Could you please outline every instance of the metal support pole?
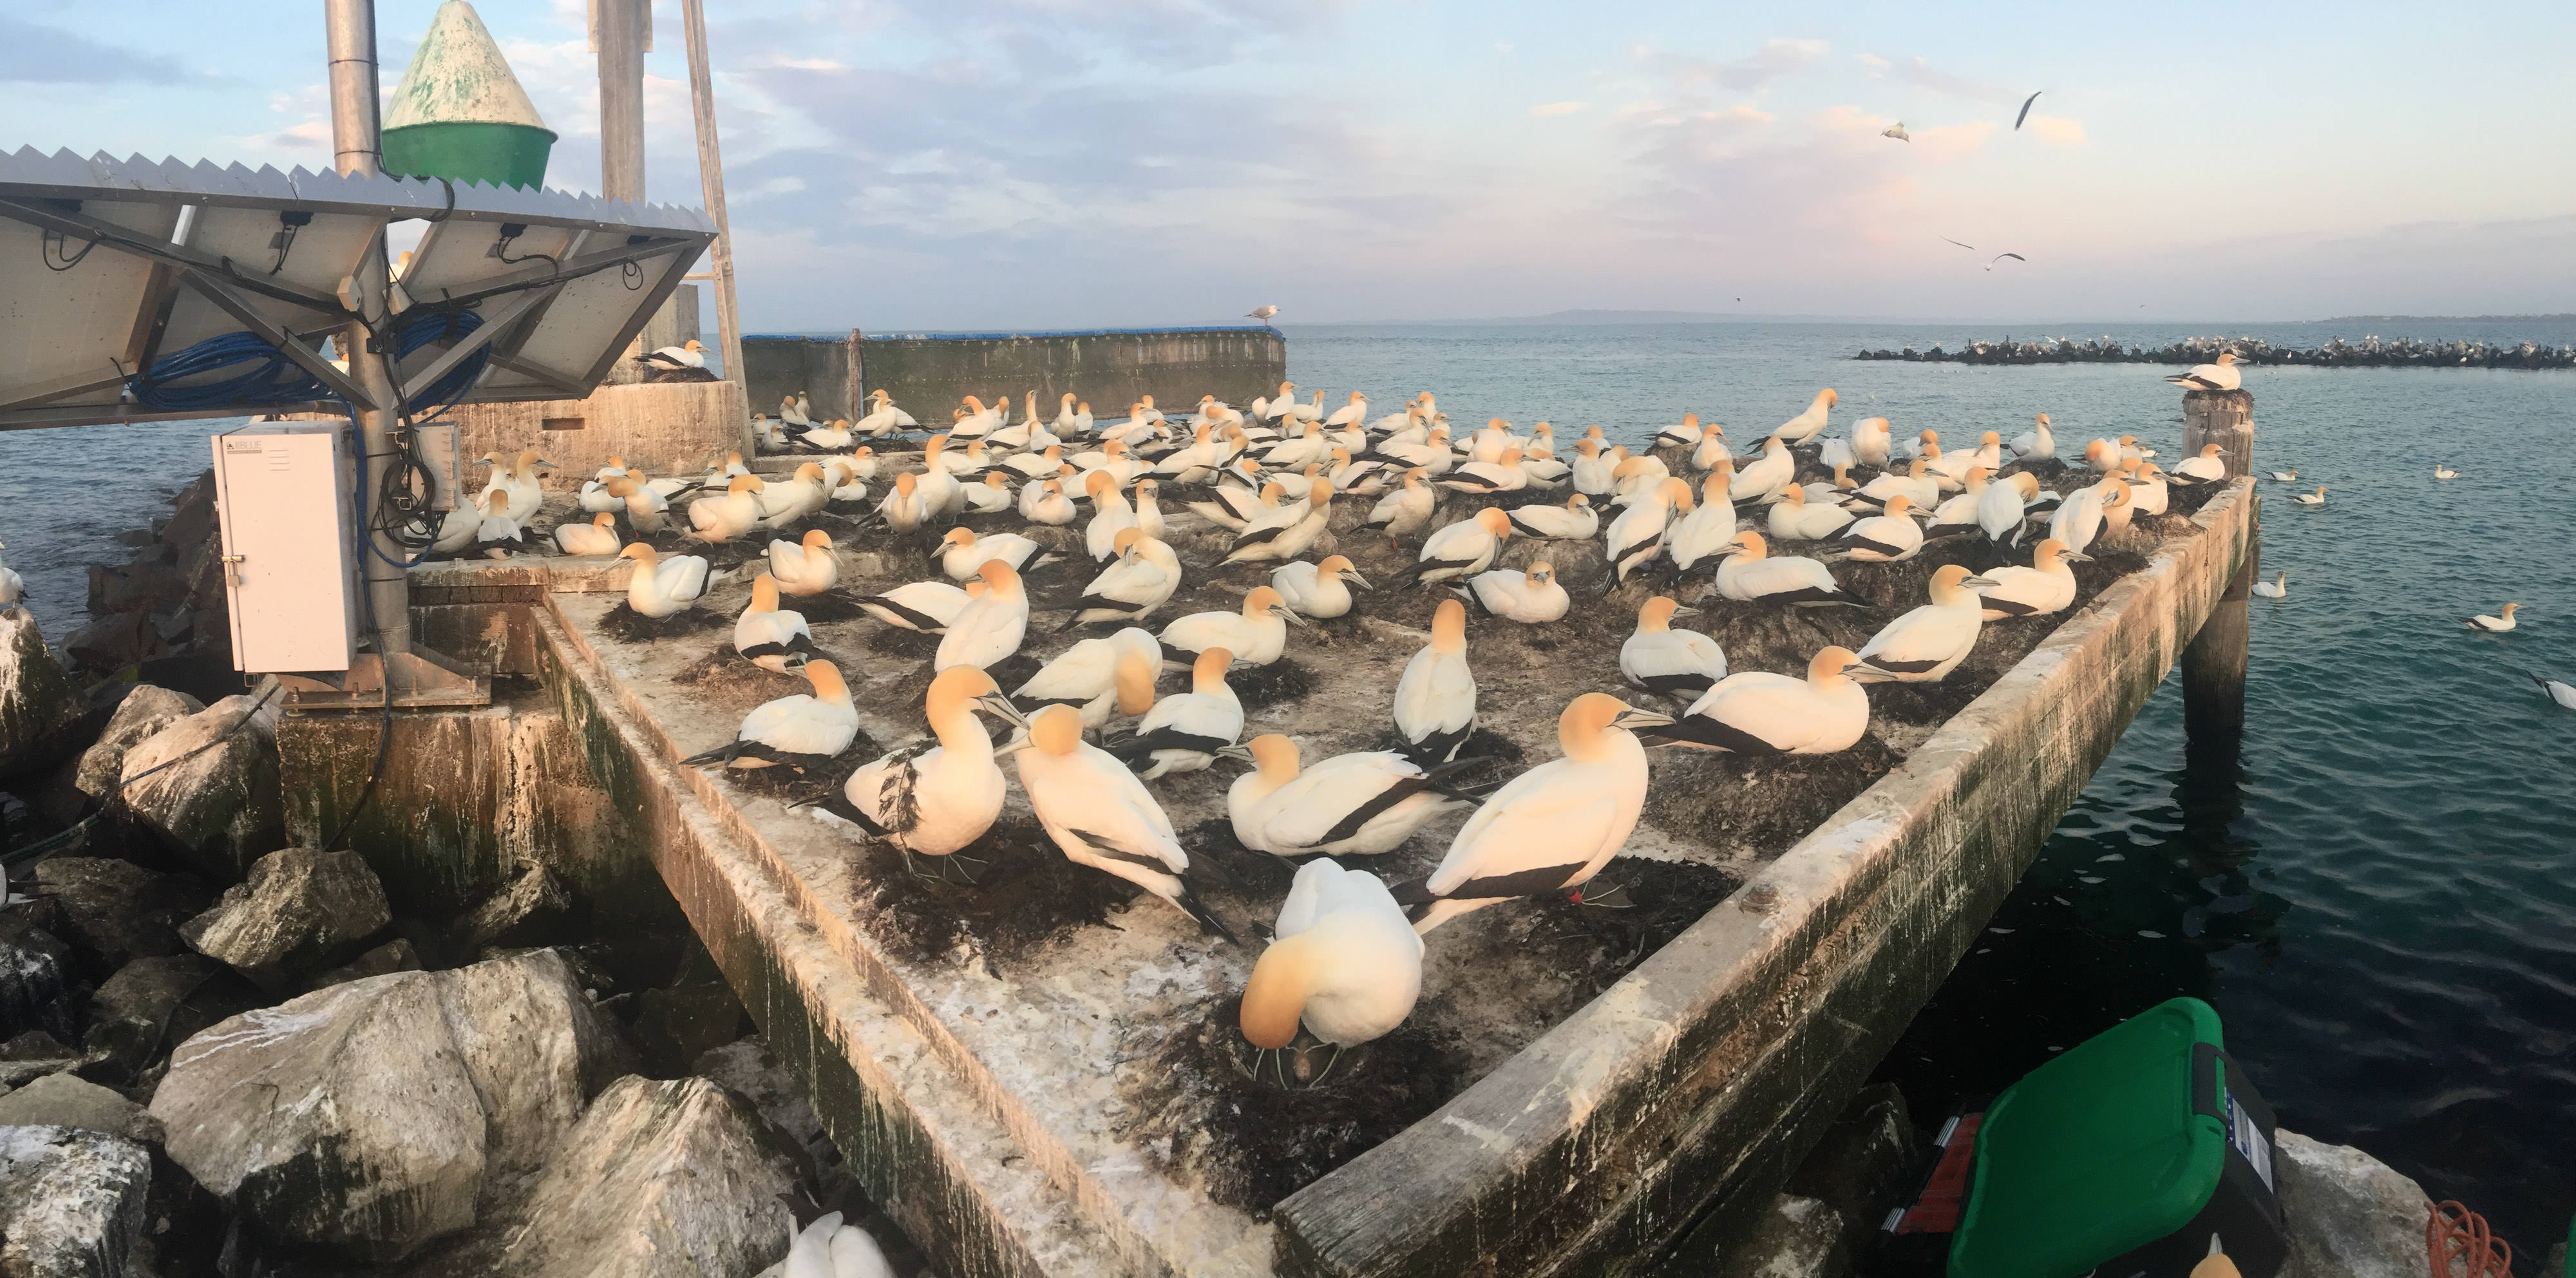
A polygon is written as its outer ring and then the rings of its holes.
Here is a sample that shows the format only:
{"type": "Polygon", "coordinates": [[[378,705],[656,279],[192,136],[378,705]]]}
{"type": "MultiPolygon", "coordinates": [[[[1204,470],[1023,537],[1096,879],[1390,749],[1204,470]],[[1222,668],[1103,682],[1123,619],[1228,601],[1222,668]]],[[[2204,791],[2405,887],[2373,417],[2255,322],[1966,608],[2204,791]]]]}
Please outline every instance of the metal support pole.
{"type": "MultiPolygon", "coordinates": [[[[717,305],[721,356],[725,378],[747,386],[736,297],[735,272],[725,197],[718,130],[711,81],[711,58],[707,40],[703,0],[683,0],[693,111],[704,204],[719,233],[710,248],[717,305]]],[[[853,403],[852,416],[859,414],[853,403]]]]}
{"type": "MultiPolygon", "coordinates": [[[[335,164],[342,175],[375,175],[381,168],[380,108],[373,0],[325,0],[335,164]]],[[[364,324],[352,323],[337,339],[353,381],[379,408],[358,414],[363,458],[360,481],[372,504],[396,458],[391,436],[399,427],[400,396],[388,352],[370,349],[370,336],[364,324]]],[[[363,575],[376,628],[376,647],[380,655],[408,653],[412,647],[407,574],[397,565],[408,553],[389,537],[370,529],[360,531],[376,549],[363,560],[363,575]]],[[[361,312],[383,315],[389,272],[381,234],[363,256],[354,274],[361,312]]],[[[397,687],[401,664],[385,661],[387,685],[397,687]]]]}
{"type": "Polygon", "coordinates": [[[648,0],[598,0],[597,61],[601,120],[602,196],[608,200],[642,202],[645,197],[645,160],[642,81],[644,62],[644,37],[648,0]]]}

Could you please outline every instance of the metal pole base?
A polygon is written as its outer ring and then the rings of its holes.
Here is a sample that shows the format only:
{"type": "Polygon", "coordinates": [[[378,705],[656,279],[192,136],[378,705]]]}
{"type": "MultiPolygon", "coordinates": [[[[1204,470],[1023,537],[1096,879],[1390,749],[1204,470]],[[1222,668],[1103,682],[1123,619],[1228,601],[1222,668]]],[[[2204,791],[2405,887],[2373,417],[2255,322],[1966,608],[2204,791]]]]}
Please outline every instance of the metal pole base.
{"type": "Polygon", "coordinates": [[[409,651],[388,654],[362,653],[354,657],[347,672],[278,675],[286,712],[384,710],[389,702],[393,708],[468,708],[491,703],[491,670],[487,665],[459,661],[416,646],[409,651]]]}

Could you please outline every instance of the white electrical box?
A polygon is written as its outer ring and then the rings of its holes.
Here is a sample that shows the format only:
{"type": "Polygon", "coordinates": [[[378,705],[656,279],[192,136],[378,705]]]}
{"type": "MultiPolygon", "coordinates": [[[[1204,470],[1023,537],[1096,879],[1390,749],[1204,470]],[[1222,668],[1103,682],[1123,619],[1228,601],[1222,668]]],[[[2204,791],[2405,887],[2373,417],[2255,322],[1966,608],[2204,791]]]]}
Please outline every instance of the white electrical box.
{"type": "Polygon", "coordinates": [[[260,423],[257,428],[212,437],[217,506],[236,669],[249,673],[345,671],[349,668],[358,632],[360,583],[351,530],[355,474],[343,424],[260,423]]]}

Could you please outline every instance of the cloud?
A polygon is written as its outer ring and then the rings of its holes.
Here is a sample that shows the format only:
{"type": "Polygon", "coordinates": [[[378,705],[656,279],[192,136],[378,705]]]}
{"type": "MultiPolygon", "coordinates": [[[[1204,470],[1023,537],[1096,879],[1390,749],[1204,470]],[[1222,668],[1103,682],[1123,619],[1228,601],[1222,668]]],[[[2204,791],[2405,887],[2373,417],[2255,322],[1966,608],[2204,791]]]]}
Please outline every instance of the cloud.
{"type": "Polygon", "coordinates": [[[1722,62],[1695,56],[1659,51],[1641,44],[1634,53],[1649,69],[1668,76],[1685,85],[1713,83],[1725,89],[1755,93],[1800,70],[1830,51],[1825,41],[1773,38],[1752,54],[1737,60],[1722,62]]]}
{"type": "Polygon", "coordinates": [[[1588,103],[1577,101],[1561,101],[1531,106],[1529,113],[1532,117],[1550,117],[1567,115],[1582,111],[1588,107],[1588,103]]]}
{"type": "Polygon", "coordinates": [[[2022,99],[2023,93],[1998,85],[1936,70],[1923,57],[1912,57],[1895,67],[1897,77],[1904,82],[1943,94],[1996,105],[2014,105],[2022,99]]]}
{"type": "Polygon", "coordinates": [[[66,31],[0,14],[0,83],[64,84],[175,80],[187,75],[172,59],[127,52],[66,31]]]}
{"type": "Polygon", "coordinates": [[[1873,78],[1881,78],[1891,65],[1889,59],[1870,53],[1859,53],[1854,56],[1873,78]]]}
{"type": "Polygon", "coordinates": [[[777,68],[804,71],[839,73],[851,70],[847,65],[835,60],[826,58],[799,58],[780,56],[771,64],[777,68]]]}
{"type": "Polygon", "coordinates": [[[2086,138],[2082,122],[2073,119],[2033,114],[2024,126],[2042,141],[2056,145],[2085,146],[2086,138]]]}

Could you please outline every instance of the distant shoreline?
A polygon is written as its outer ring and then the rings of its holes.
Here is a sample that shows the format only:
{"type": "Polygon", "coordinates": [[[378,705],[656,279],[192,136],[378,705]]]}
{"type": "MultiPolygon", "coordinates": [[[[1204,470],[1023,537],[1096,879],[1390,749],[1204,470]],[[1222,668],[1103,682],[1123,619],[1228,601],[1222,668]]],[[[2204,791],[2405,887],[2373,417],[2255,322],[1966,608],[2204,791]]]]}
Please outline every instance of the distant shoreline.
{"type": "Polygon", "coordinates": [[[2277,347],[2256,338],[2190,338],[2159,347],[2129,346],[2099,338],[2080,343],[2068,338],[2021,342],[1972,342],[1954,353],[1937,345],[1924,352],[1907,346],[1898,351],[1861,349],[1854,360],[1997,365],[2076,363],[2148,363],[2187,366],[2214,361],[2220,353],[2233,353],[2240,364],[2333,367],[2420,367],[2537,370],[2576,368],[2576,346],[2545,346],[2527,341],[2511,346],[2461,341],[2439,342],[2369,338],[2353,344],[2339,338],[2315,348],[2277,347]]]}

